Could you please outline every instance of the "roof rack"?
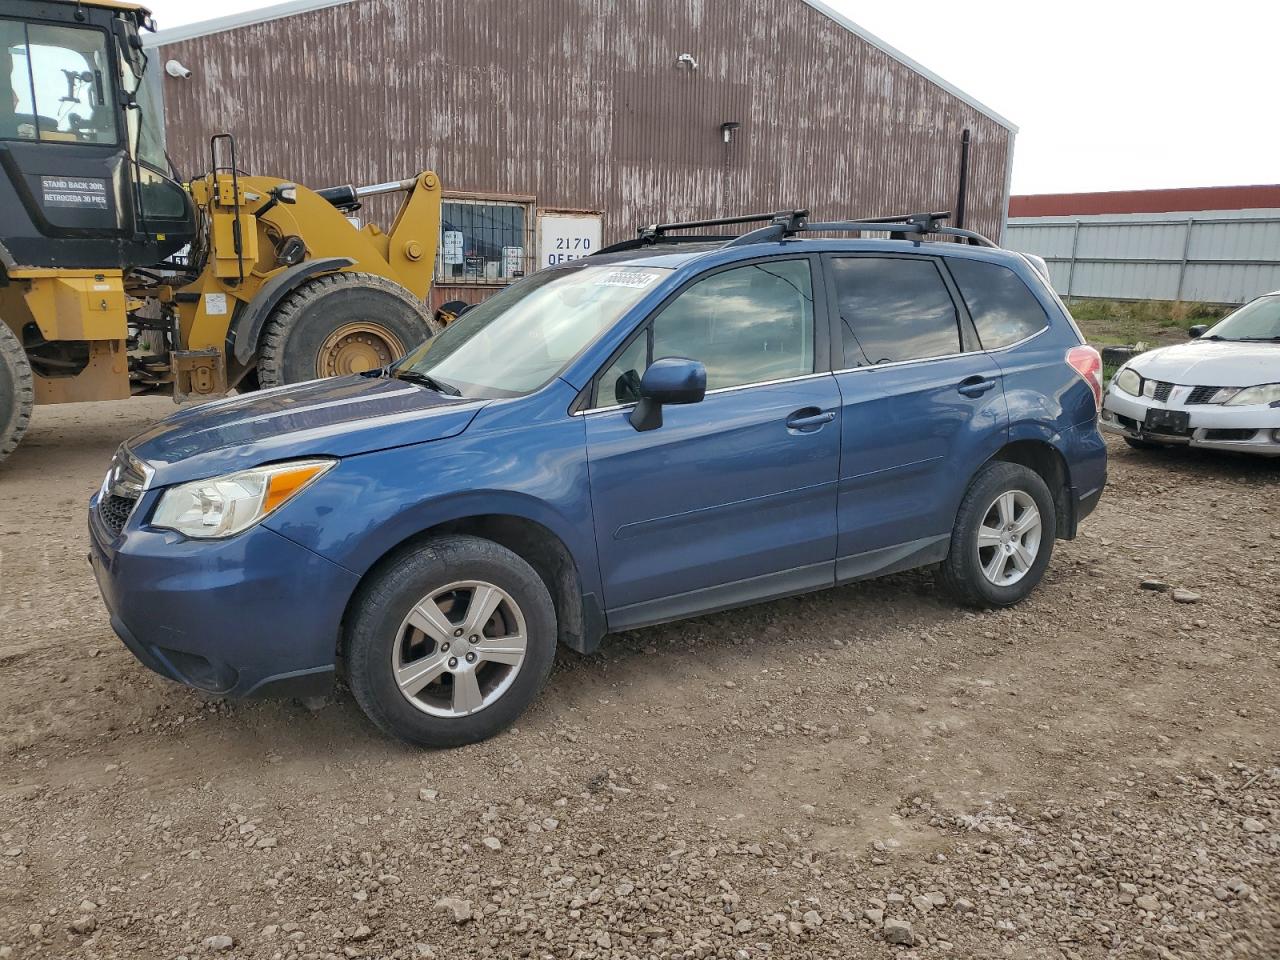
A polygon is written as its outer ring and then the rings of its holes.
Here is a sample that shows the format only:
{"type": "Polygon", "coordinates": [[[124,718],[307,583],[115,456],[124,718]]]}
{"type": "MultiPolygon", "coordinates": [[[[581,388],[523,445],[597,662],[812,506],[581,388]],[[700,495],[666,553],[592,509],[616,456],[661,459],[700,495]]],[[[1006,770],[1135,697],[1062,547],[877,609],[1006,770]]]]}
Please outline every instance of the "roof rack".
{"type": "Polygon", "coordinates": [[[718,236],[698,234],[690,235],[671,235],[672,230],[688,230],[708,227],[758,223],[790,225],[795,230],[801,229],[809,214],[808,210],[795,210],[758,214],[752,214],[730,217],[644,225],[638,226],[636,238],[618,242],[601,249],[598,254],[630,250],[661,243],[720,242],[730,242],[742,238],[734,236],[718,236]]]}
{"type": "Polygon", "coordinates": [[[994,248],[999,246],[988,238],[976,232],[957,227],[944,226],[941,222],[950,218],[950,211],[933,212],[824,222],[803,221],[797,225],[777,221],[729,241],[726,246],[738,246],[782,240],[803,231],[818,232],[885,232],[918,242],[931,235],[954,236],[974,244],[994,248]]]}
{"type": "Polygon", "coordinates": [[[973,244],[995,248],[997,244],[979,233],[958,227],[944,226],[943,222],[951,217],[950,211],[943,211],[826,222],[810,222],[807,209],[692,221],[654,224],[639,227],[636,238],[613,244],[597,252],[604,253],[630,250],[661,243],[712,242],[721,241],[726,248],[784,240],[803,232],[884,232],[920,243],[926,236],[953,236],[973,244]],[[762,223],[767,224],[732,238],[699,235],[671,235],[671,231],[724,225],[762,223]]]}

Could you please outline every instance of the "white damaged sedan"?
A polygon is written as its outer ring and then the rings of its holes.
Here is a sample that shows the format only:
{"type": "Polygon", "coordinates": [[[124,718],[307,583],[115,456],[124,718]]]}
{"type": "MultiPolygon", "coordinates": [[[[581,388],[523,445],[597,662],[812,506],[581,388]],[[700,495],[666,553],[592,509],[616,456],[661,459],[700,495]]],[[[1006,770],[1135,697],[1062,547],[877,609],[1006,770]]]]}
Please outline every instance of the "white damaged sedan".
{"type": "Polygon", "coordinates": [[[1191,327],[1192,341],[1143,353],[1123,365],[1110,381],[1103,405],[1101,427],[1122,435],[1131,446],[1183,445],[1280,457],[1280,291],[1260,297],[1233,312],[1211,328],[1191,327]]]}

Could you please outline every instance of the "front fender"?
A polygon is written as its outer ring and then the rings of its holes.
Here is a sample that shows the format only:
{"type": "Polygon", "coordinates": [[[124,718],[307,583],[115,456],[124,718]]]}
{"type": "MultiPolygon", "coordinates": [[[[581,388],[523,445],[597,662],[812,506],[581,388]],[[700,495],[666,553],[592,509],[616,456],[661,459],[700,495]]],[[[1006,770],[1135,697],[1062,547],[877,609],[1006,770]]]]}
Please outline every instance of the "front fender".
{"type": "Polygon", "coordinates": [[[227,352],[234,355],[241,364],[247,364],[254,358],[260,336],[267,319],[279,303],[304,281],[324,273],[333,273],[353,265],[355,261],[349,257],[330,257],[304,261],[281,272],[265,283],[250,302],[237,312],[227,332],[227,352]]]}
{"type": "Polygon", "coordinates": [[[601,594],[587,472],[584,422],[580,416],[533,424],[513,432],[486,430],[480,415],[468,430],[452,439],[347,457],[313,486],[266,521],[275,530],[361,577],[389,551],[427,530],[449,522],[480,516],[510,516],[540,524],[560,539],[572,556],[585,593],[601,594]]]}

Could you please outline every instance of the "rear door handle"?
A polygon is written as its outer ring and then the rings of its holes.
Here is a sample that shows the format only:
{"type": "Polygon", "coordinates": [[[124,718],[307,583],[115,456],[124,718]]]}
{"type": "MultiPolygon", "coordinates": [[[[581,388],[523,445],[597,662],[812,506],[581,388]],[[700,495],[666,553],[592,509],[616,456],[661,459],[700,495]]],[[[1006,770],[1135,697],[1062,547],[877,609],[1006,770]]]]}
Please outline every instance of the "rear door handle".
{"type": "Polygon", "coordinates": [[[786,425],[789,430],[805,432],[811,432],[834,420],[836,416],[835,411],[822,411],[817,408],[809,407],[794,412],[786,419],[786,425]]]}
{"type": "Polygon", "coordinates": [[[957,388],[962,395],[974,398],[981,396],[996,386],[997,380],[976,375],[962,380],[957,388]]]}

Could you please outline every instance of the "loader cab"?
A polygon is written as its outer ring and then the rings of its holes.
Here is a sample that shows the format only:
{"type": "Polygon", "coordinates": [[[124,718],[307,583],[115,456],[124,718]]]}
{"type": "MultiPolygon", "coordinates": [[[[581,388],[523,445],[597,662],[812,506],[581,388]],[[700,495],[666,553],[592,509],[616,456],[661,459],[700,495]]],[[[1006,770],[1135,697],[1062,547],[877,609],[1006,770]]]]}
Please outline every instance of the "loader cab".
{"type": "Polygon", "coordinates": [[[145,10],[120,3],[91,4],[45,0],[10,0],[0,10],[0,209],[7,211],[0,229],[0,265],[7,271],[23,267],[121,269],[157,264],[193,239],[196,221],[188,193],[168,174],[156,77],[148,77],[147,58],[139,39],[139,28],[150,22],[145,10]]]}

